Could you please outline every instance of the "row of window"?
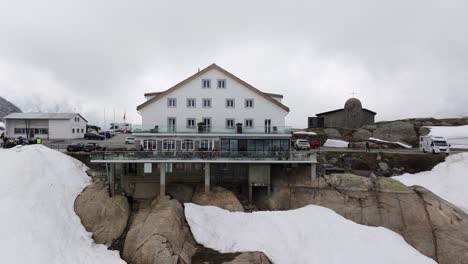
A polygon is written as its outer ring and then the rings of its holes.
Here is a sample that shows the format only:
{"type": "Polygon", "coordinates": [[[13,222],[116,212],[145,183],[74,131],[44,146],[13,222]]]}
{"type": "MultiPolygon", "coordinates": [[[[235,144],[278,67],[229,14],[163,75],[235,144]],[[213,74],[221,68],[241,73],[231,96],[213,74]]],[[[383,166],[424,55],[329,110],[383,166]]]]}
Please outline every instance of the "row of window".
{"type": "MultiPolygon", "coordinates": [[[[170,108],[176,108],[177,106],[177,98],[167,98],[167,106],[170,108]]],[[[210,98],[203,98],[202,101],[202,107],[205,108],[211,108],[212,106],[212,99],[210,98]]],[[[196,99],[194,98],[187,98],[186,105],[187,108],[196,108],[196,99]]],[[[225,107],[228,108],[235,108],[235,99],[233,98],[227,98],[225,102],[225,107]]],[[[254,108],[254,99],[245,99],[244,107],[247,108],[254,108]]]]}
{"type": "MultiPolygon", "coordinates": [[[[165,151],[175,151],[176,149],[176,140],[170,139],[166,139],[162,141],[162,150],[165,151]]],[[[153,150],[151,151],[157,150],[157,140],[153,139],[147,139],[143,140],[142,145],[145,150],[153,150]]],[[[212,140],[200,140],[198,146],[200,150],[213,150],[214,145],[212,140]]],[[[186,139],[181,141],[181,150],[194,150],[195,148],[194,140],[188,139],[186,139]]]]}
{"type": "Polygon", "coordinates": [[[80,120],[80,118],[79,117],[75,117],[74,120],[75,122],[79,122],[80,120]]]}
{"type": "MultiPolygon", "coordinates": [[[[225,121],[225,128],[229,128],[230,129],[235,128],[236,123],[234,118],[226,118],[225,121]]],[[[186,121],[186,128],[195,128],[197,123],[196,122],[196,118],[187,118],[186,121]]],[[[249,119],[244,119],[244,127],[247,128],[253,128],[254,126],[254,119],[248,118],[249,119]]],[[[176,118],[171,117],[169,118],[168,119],[168,127],[173,128],[175,129],[176,125],[176,118]]],[[[211,126],[211,118],[207,117],[202,119],[202,124],[203,122],[204,126],[209,127],[211,126]]]]}
{"type": "MultiPolygon", "coordinates": [[[[34,131],[34,134],[38,134],[47,135],[48,133],[48,129],[46,128],[30,128],[29,131],[34,131]]],[[[17,134],[26,134],[26,128],[14,128],[14,133],[17,134]]]]}
{"type": "MultiPolygon", "coordinates": [[[[211,88],[211,79],[202,79],[202,88],[211,88]]],[[[226,88],[226,80],[224,79],[217,79],[217,88],[226,88]]]]}
{"type": "Polygon", "coordinates": [[[84,129],[83,128],[79,129],[72,128],[72,133],[80,133],[81,130],[81,133],[84,133],[84,129]]]}

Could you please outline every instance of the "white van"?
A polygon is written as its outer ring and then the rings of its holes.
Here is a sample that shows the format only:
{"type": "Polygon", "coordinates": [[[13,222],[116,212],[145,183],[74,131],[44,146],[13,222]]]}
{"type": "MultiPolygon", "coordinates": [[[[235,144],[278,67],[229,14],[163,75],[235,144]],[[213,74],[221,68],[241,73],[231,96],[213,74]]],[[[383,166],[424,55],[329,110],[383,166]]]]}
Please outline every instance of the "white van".
{"type": "Polygon", "coordinates": [[[450,145],[449,145],[444,137],[430,136],[421,136],[420,138],[420,142],[419,146],[420,150],[424,152],[424,153],[429,152],[434,154],[439,153],[444,153],[448,155],[450,152],[450,145]]]}
{"type": "Polygon", "coordinates": [[[127,137],[125,140],[125,144],[134,144],[135,142],[135,138],[133,137],[127,137]]]}

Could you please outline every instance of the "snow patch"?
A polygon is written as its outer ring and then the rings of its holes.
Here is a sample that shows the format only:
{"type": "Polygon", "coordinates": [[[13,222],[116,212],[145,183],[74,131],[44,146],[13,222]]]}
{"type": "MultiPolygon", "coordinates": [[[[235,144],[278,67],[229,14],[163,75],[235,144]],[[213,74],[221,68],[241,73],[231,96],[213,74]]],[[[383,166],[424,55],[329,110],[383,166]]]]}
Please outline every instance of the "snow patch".
{"type": "Polygon", "coordinates": [[[0,174],[2,185],[0,192],[0,202],[2,210],[0,216],[0,255],[3,263],[54,263],[58,264],[67,263],[125,263],[119,256],[119,252],[107,250],[106,246],[95,244],[90,235],[82,225],[80,220],[74,211],[74,201],[78,194],[89,184],[90,180],[85,172],[87,168],[81,162],[66,155],[41,145],[22,146],[9,149],[0,149],[0,174]]]}
{"type": "Polygon", "coordinates": [[[446,161],[437,165],[430,171],[413,174],[405,174],[393,177],[394,179],[398,180],[407,186],[418,185],[426,188],[442,198],[459,207],[463,210],[468,213],[468,153],[461,153],[459,154],[451,155],[446,158],[446,161]]]}
{"type": "Polygon", "coordinates": [[[323,146],[326,147],[344,148],[348,148],[348,146],[349,142],[341,140],[331,139],[327,139],[323,146]]]}
{"type": "Polygon", "coordinates": [[[185,207],[186,218],[197,241],[205,246],[224,253],[235,252],[260,251],[264,253],[276,264],[288,264],[317,263],[338,264],[349,263],[372,264],[376,263],[383,264],[408,263],[416,264],[431,263],[437,263],[423,255],[406,243],[400,235],[383,227],[371,227],[358,224],[346,219],[329,209],[320,206],[310,205],[299,209],[286,211],[267,211],[250,213],[232,212],[213,206],[200,206],[186,202],[185,207]]]}
{"type": "Polygon", "coordinates": [[[369,140],[370,141],[385,143],[392,144],[396,144],[402,146],[403,148],[407,148],[411,149],[413,147],[410,145],[402,142],[392,141],[388,141],[376,138],[370,137],[369,140]]]}
{"type": "Polygon", "coordinates": [[[426,126],[430,131],[429,135],[436,136],[445,137],[448,143],[451,144],[451,148],[464,149],[468,149],[468,124],[463,126],[426,126]]]}

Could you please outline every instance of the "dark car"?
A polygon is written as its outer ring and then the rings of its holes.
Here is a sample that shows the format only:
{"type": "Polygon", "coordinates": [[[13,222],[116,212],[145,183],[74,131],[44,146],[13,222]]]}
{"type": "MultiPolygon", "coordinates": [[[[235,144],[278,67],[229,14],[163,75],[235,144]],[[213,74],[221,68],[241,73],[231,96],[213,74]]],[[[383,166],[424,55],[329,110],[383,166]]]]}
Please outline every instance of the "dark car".
{"type": "Polygon", "coordinates": [[[103,132],[99,132],[99,135],[105,136],[106,138],[110,138],[114,135],[109,131],[101,131],[103,132]]]}
{"type": "Polygon", "coordinates": [[[86,134],[85,132],[84,138],[87,139],[100,140],[104,140],[105,138],[105,136],[100,135],[96,133],[88,132],[86,134]]]}
{"type": "Polygon", "coordinates": [[[80,143],[76,143],[78,144],[72,144],[67,146],[67,151],[70,152],[74,152],[83,151],[85,145],[80,143]]]}
{"type": "Polygon", "coordinates": [[[87,143],[89,144],[85,144],[83,149],[85,152],[98,151],[102,151],[106,150],[106,148],[99,145],[100,144],[94,143],[87,143]]]}

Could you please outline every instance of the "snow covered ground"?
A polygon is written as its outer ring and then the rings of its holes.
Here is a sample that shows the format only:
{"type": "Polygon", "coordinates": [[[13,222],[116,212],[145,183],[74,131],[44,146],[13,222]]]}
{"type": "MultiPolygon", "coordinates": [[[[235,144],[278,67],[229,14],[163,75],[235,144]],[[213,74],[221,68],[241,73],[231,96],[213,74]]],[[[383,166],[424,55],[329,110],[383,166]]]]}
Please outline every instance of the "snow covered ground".
{"type": "Polygon", "coordinates": [[[357,224],[346,219],[329,209],[317,206],[311,205],[296,210],[282,211],[269,211],[249,213],[231,212],[212,206],[200,206],[186,202],[185,207],[186,218],[197,241],[205,246],[224,253],[233,252],[262,251],[276,264],[325,264],[375,264],[409,264],[436,263],[431,259],[421,254],[405,242],[400,235],[382,227],[371,227],[357,224]]]}
{"type": "Polygon", "coordinates": [[[466,126],[428,126],[426,127],[430,129],[430,131],[429,135],[445,137],[447,139],[448,143],[452,145],[452,148],[467,149],[468,149],[468,125],[464,125],[466,126]]]}
{"type": "Polygon", "coordinates": [[[110,251],[103,245],[97,245],[82,225],[73,208],[75,198],[89,182],[89,178],[85,172],[85,166],[80,162],[68,156],[40,145],[33,145],[24,147],[16,147],[12,149],[0,149],[0,174],[2,185],[0,192],[1,211],[0,216],[0,258],[2,263],[36,263],[41,264],[55,263],[59,264],[68,263],[125,263],[119,256],[118,251],[110,251]]]}
{"type": "Polygon", "coordinates": [[[468,213],[468,153],[461,153],[459,154],[451,155],[446,158],[446,161],[437,165],[430,171],[413,174],[406,174],[393,177],[394,179],[398,180],[404,184],[409,186],[414,185],[419,185],[428,189],[437,195],[457,206],[468,213]]]}
{"type": "Polygon", "coordinates": [[[348,142],[341,140],[331,139],[327,139],[323,146],[326,147],[344,148],[347,148],[349,143],[350,142],[348,142]]]}
{"type": "Polygon", "coordinates": [[[396,144],[401,146],[405,148],[412,148],[412,146],[405,143],[393,141],[388,141],[376,138],[370,137],[369,140],[370,141],[380,142],[385,143],[396,144]]]}

